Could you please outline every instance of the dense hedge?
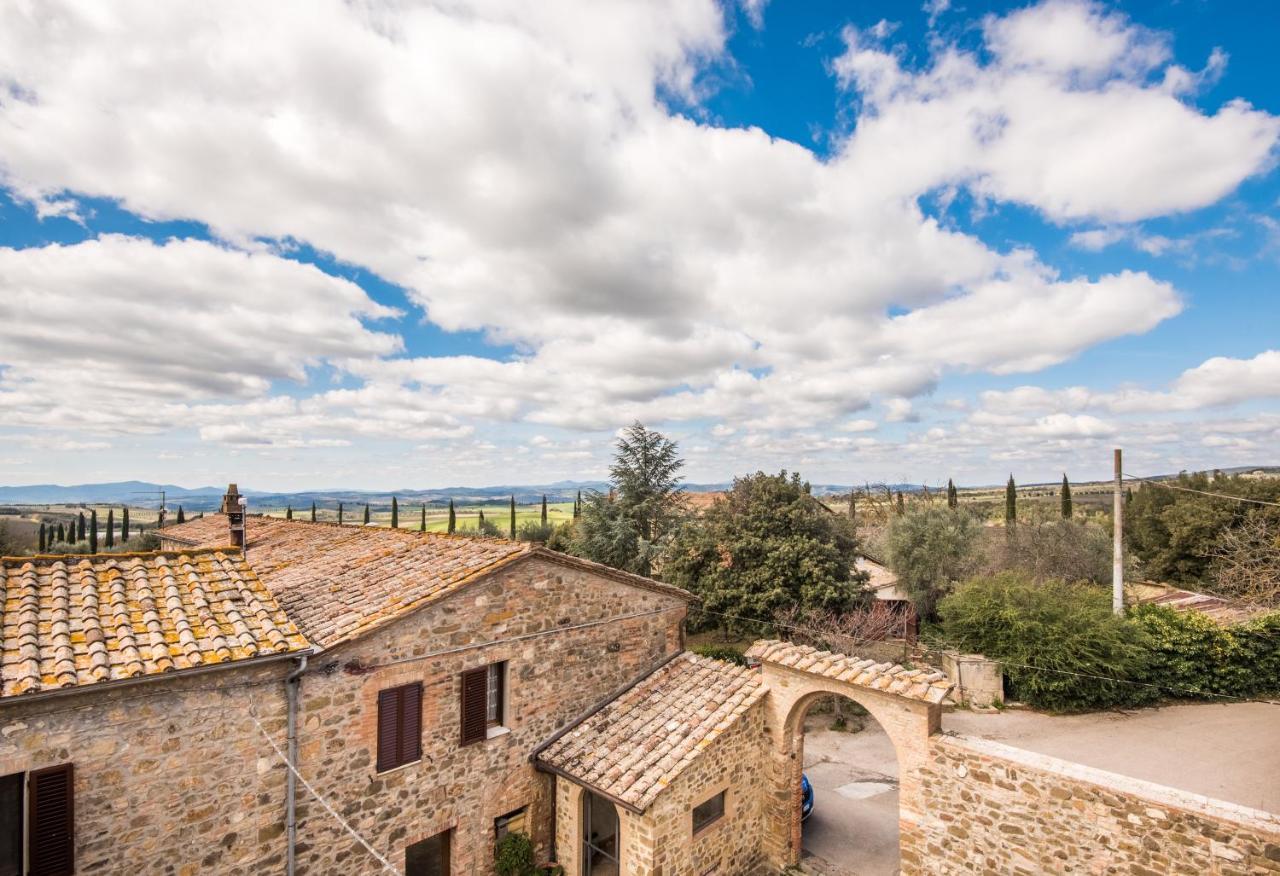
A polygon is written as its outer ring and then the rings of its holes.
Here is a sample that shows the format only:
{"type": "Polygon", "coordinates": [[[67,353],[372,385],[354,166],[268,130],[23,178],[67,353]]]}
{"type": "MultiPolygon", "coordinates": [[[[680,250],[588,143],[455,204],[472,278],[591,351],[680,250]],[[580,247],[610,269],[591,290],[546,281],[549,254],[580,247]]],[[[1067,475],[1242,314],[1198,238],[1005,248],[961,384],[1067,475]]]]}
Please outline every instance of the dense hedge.
{"type": "Polygon", "coordinates": [[[1200,613],[1181,613],[1164,606],[1138,606],[1122,618],[1112,615],[1108,590],[1092,584],[1053,581],[1036,583],[1013,572],[967,582],[941,602],[942,630],[948,645],[1003,661],[1009,695],[1040,709],[1062,712],[1144,705],[1165,698],[1212,696],[1252,697],[1280,692],[1280,612],[1241,625],[1222,626],[1200,613]]]}

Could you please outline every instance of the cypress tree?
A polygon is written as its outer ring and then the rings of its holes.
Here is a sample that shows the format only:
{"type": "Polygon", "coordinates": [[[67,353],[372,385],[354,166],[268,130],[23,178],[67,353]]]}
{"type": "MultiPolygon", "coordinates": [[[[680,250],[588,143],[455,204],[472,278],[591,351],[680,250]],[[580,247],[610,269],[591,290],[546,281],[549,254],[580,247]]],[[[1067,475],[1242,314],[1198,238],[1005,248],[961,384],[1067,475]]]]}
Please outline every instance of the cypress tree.
{"type": "Polygon", "coordinates": [[[59,522],[57,532],[57,541],[61,543],[66,543],[66,535],[64,525],[63,523],[59,522]]]}
{"type": "MultiPolygon", "coordinates": [[[[286,520],[293,520],[293,514],[292,510],[291,505],[287,505],[286,516],[286,520]]],[[[181,513],[181,507],[180,509],[180,515],[181,513]]]]}
{"type": "Polygon", "coordinates": [[[516,536],[516,504],[513,494],[510,499],[509,539],[515,540],[516,536]]]}
{"type": "Polygon", "coordinates": [[[856,491],[851,488],[848,501],[848,516],[851,521],[856,521],[856,491]]]}
{"type": "Polygon", "coordinates": [[[364,525],[369,525],[371,516],[370,513],[370,507],[368,503],[366,503],[364,508],[363,517],[363,521],[364,525]]]}
{"type": "Polygon", "coordinates": [[[84,512],[80,512],[78,516],[78,526],[77,541],[84,541],[86,537],[86,520],[84,512]]]}
{"type": "Polygon", "coordinates": [[[452,498],[449,501],[448,511],[447,532],[452,535],[456,530],[456,516],[454,502],[452,498]]]}
{"type": "Polygon", "coordinates": [[[96,510],[92,510],[91,514],[89,536],[89,552],[95,555],[98,551],[98,523],[96,510]]]}
{"type": "Polygon", "coordinates": [[[105,544],[107,548],[113,548],[115,543],[114,534],[114,509],[109,509],[108,513],[105,537],[105,544]]]}
{"type": "Polygon", "coordinates": [[[46,523],[41,522],[39,530],[39,551],[41,554],[45,553],[47,548],[46,531],[46,523]]]}
{"type": "Polygon", "coordinates": [[[580,516],[582,497],[582,491],[578,489],[573,511],[573,517],[575,520],[580,516]]]}
{"type": "Polygon", "coordinates": [[[541,510],[541,523],[544,528],[547,524],[548,518],[547,499],[545,493],[542,497],[541,510]]]}
{"type": "Polygon", "coordinates": [[[128,506],[127,505],[122,508],[122,515],[121,538],[122,542],[128,542],[130,535],[130,519],[128,506]]]}
{"type": "Polygon", "coordinates": [[[896,495],[896,511],[899,516],[905,513],[905,501],[903,492],[899,490],[896,495]]]}
{"type": "Polygon", "coordinates": [[[1071,519],[1073,515],[1073,504],[1069,482],[1065,473],[1063,475],[1061,494],[1061,515],[1063,519],[1071,519]]]}
{"type": "Polygon", "coordinates": [[[398,528],[398,503],[397,498],[393,495],[391,506],[391,528],[398,528]]]}
{"type": "Polygon", "coordinates": [[[1011,473],[1006,486],[1005,505],[1005,520],[1006,526],[1010,526],[1016,525],[1016,485],[1013,477],[1011,473]]]}
{"type": "Polygon", "coordinates": [[[341,525],[344,521],[344,503],[339,501],[338,512],[338,523],[341,525]]]}
{"type": "Polygon", "coordinates": [[[953,509],[958,507],[958,495],[952,479],[949,479],[947,489],[947,503],[948,507],[953,509]]]}
{"type": "Polygon", "coordinates": [[[177,524],[181,524],[185,523],[185,516],[183,507],[180,504],[179,506],[176,520],[177,524]]]}
{"type": "Polygon", "coordinates": [[[426,513],[425,502],[421,507],[420,532],[426,532],[426,513]]]}
{"type": "Polygon", "coordinates": [[[310,522],[317,522],[317,511],[316,504],[314,501],[311,503],[310,518],[310,522]]]}

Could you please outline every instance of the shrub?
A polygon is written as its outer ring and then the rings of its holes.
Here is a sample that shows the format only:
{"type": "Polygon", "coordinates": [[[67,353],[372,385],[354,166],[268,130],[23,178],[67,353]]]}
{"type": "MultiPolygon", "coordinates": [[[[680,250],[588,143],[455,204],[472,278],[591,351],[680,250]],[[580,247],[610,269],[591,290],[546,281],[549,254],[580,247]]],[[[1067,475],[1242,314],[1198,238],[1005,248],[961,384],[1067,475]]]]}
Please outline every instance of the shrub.
{"type": "Polygon", "coordinates": [[[1061,712],[1139,705],[1158,698],[1154,689],[1126,682],[1144,677],[1148,659],[1148,637],[1144,628],[1112,613],[1108,591],[1090,584],[1054,580],[1037,583],[1022,574],[1009,572],[968,581],[939,604],[944,633],[952,645],[1003,661],[1006,679],[1016,697],[1036,707],[1061,712]]]}
{"type": "Polygon", "coordinates": [[[972,574],[977,567],[980,525],[966,510],[924,504],[894,519],[890,526],[886,544],[888,562],[922,618],[928,620],[934,617],[939,599],[949,591],[954,583],[972,574]]]}
{"type": "Polygon", "coordinates": [[[1167,606],[1139,605],[1130,612],[1132,623],[1143,632],[1148,643],[1149,657],[1144,673],[1138,680],[1165,687],[1165,694],[1171,696],[1217,695],[1248,697],[1280,690],[1280,613],[1273,613],[1245,624],[1225,626],[1198,612],[1179,612],[1167,606]]]}
{"type": "Polygon", "coordinates": [[[505,835],[497,844],[495,851],[495,869],[498,876],[532,876],[536,871],[533,845],[529,837],[521,832],[513,832],[505,835]]]}
{"type": "Polygon", "coordinates": [[[689,650],[701,656],[720,660],[745,666],[747,662],[743,652],[731,646],[723,645],[704,644],[694,646],[689,650]]]}

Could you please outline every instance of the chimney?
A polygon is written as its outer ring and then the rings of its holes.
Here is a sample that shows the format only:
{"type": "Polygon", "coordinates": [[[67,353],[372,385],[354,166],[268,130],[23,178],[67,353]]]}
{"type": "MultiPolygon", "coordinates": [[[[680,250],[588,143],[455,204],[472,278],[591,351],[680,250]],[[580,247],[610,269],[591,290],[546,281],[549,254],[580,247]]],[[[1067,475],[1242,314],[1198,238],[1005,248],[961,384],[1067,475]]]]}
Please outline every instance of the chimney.
{"type": "Polygon", "coordinates": [[[243,550],[246,546],[246,510],[247,502],[245,498],[240,496],[236,484],[232,483],[223,498],[221,512],[227,515],[230,531],[230,544],[243,550]]]}

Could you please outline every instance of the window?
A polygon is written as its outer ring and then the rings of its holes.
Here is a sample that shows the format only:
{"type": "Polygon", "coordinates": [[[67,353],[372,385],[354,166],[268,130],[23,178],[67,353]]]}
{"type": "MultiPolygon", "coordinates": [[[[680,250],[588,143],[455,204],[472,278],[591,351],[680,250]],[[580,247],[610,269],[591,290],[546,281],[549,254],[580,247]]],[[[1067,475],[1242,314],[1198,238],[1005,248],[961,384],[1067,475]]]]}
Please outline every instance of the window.
{"type": "Polygon", "coordinates": [[[696,834],[719,820],[725,813],[725,804],[726,792],[722,791],[694,808],[692,817],[693,825],[693,833],[696,834]]]}
{"type": "Polygon", "coordinates": [[[521,808],[506,814],[495,819],[495,841],[501,841],[508,833],[523,833],[528,835],[528,830],[526,824],[526,807],[521,808]]]}
{"type": "Polygon", "coordinates": [[[463,673],[461,677],[461,744],[467,745],[484,740],[490,735],[490,731],[504,725],[506,698],[505,684],[507,663],[501,662],[477,668],[463,673]]]}
{"type": "Polygon", "coordinates": [[[53,767],[0,777],[0,876],[18,876],[25,873],[31,876],[68,876],[74,872],[74,821],[74,772],[71,763],[53,767]],[[24,811],[26,834],[25,845],[23,839],[24,811]]]}
{"type": "Polygon", "coordinates": [[[583,862],[583,873],[587,876],[619,876],[619,826],[617,812],[611,801],[585,790],[582,797],[583,862]]]}
{"type": "Polygon", "coordinates": [[[379,691],[378,709],[377,772],[386,771],[421,759],[421,718],[422,684],[418,682],[379,691]]]}
{"type": "Polygon", "coordinates": [[[406,847],[405,866],[405,876],[450,876],[451,831],[446,831],[406,847]]]}

